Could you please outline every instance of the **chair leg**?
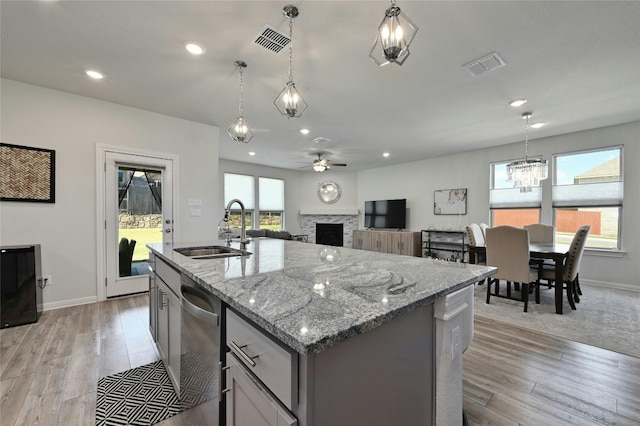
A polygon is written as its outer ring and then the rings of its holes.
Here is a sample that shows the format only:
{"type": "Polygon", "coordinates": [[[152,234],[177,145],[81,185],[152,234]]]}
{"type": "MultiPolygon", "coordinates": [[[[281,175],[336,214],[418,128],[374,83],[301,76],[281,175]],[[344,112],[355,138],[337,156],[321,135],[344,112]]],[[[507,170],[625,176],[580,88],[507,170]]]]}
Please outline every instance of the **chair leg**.
{"type": "Polygon", "coordinates": [[[573,287],[571,282],[567,282],[565,283],[566,287],[567,297],[571,308],[572,310],[576,310],[576,308],[573,297],[573,287]]]}
{"type": "Polygon", "coordinates": [[[528,310],[529,287],[529,285],[525,283],[522,283],[522,290],[521,295],[522,293],[522,299],[524,303],[524,312],[527,312],[528,310]]]}
{"type": "Polygon", "coordinates": [[[490,278],[487,278],[487,291],[486,300],[486,304],[490,304],[491,289],[491,285],[494,280],[490,278]]]}
{"type": "Polygon", "coordinates": [[[582,294],[582,292],[580,288],[579,279],[579,274],[577,274],[576,277],[575,282],[575,286],[577,294],[581,296],[582,294]]]}
{"type": "Polygon", "coordinates": [[[538,282],[534,284],[535,288],[535,300],[536,304],[540,304],[540,283],[538,282]]]}
{"type": "Polygon", "coordinates": [[[580,303],[580,299],[577,287],[577,278],[571,283],[572,287],[572,292],[575,303],[580,303]]]}

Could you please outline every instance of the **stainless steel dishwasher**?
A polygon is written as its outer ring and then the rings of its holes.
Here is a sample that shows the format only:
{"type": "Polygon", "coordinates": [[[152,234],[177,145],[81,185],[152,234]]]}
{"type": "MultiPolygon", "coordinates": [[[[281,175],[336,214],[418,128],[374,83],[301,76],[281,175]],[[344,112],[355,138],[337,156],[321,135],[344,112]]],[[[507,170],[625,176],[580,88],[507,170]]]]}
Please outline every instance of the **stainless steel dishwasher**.
{"type": "Polygon", "coordinates": [[[208,417],[217,419],[219,414],[218,387],[219,376],[218,369],[218,363],[220,359],[220,327],[221,301],[183,274],[181,278],[180,294],[182,319],[181,324],[180,394],[181,409],[185,410],[204,403],[208,404],[204,408],[208,417]]]}

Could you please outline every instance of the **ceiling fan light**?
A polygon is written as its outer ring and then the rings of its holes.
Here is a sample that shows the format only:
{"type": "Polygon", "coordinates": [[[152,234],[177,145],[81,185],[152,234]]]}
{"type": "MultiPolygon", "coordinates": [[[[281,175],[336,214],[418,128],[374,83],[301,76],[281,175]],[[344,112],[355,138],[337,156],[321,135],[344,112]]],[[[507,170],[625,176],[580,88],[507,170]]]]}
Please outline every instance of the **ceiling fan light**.
{"type": "Polygon", "coordinates": [[[410,54],[409,48],[418,30],[418,28],[409,17],[406,16],[396,4],[395,0],[391,0],[392,6],[385,10],[385,15],[381,23],[378,28],[378,33],[371,50],[368,56],[379,66],[383,66],[393,62],[402,66],[410,54]]]}
{"type": "Polygon", "coordinates": [[[313,167],[314,171],[318,172],[322,172],[326,170],[327,167],[321,164],[314,164],[313,167]]]}

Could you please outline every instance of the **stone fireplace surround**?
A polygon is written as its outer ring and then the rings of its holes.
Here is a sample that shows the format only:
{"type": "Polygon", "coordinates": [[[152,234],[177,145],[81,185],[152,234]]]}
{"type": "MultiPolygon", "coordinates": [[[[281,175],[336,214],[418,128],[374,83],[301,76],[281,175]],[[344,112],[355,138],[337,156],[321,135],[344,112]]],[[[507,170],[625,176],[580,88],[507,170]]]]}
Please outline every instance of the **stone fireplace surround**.
{"type": "Polygon", "coordinates": [[[301,230],[302,234],[307,234],[309,243],[315,244],[316,240],[316,223],[320,223],[343,224],[343,247],[353,247],[353,231],[357,229],[358,225],[358,209],[327,210],[317,211],[300,209],[301,223],[301,230]]]}

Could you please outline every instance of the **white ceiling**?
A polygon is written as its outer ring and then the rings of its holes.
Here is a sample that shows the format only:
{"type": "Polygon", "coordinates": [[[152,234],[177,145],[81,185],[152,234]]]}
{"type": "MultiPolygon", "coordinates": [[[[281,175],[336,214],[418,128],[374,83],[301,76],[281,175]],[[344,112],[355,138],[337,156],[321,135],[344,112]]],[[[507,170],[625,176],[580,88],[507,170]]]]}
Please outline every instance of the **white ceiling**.
{"type": "MultiPolygon", "coordinates": [[[[403,67],[392,64],[379,68],[367,57],[388,1],[296,1],[300,14],[293,22],[293,78],[310,107],[303,117],[291,120],[280,115],[271,103],[287,81],[288,49],[277,55],[254,44],[253,40],[266,24],[288,33],[288,21],[281,14],[286,1],[1,1],[1,77],[78,94],[220,127],[220,158],[294,169],[311,163],[317,151],[329,151],[334,162],[347,163],[349,167],[329,170],[359,170],[524,140],[523,111],[533,111],[532,122],[545,121],[546,127],[528,132],[531,139],[640,120],[640,1],[398,1],[398,5],[420,28],[403,67]],[[225,132],[238,113],[239,77],[233,61],[244,60],[248,65],[244,73],[244,114],[256,137],[248,144],[235,144],[225,132]],[[506,61],[506,66],[475,78],[462,66],[495,51],[506,61]],[[208,49],[204,55],[196,58],[184,52],[184,41],[197,41],[208,49]],[[83,73],[86,68],[96,68],[107,75],[103,81],[91,81],[83,73]],[[530,101],[518,110],[508,106],[509,100],[525,97],[530,101]],[[315,137],[329,138],[328,144],[313,143],[315,137]],[[312,131],[307,136],[297,132],[304,126],[312,131]],[[392,154],[382,159],[383,150],[392,154]]],[[[528,151],[535,156],[535,141],[528,151]]]]}

